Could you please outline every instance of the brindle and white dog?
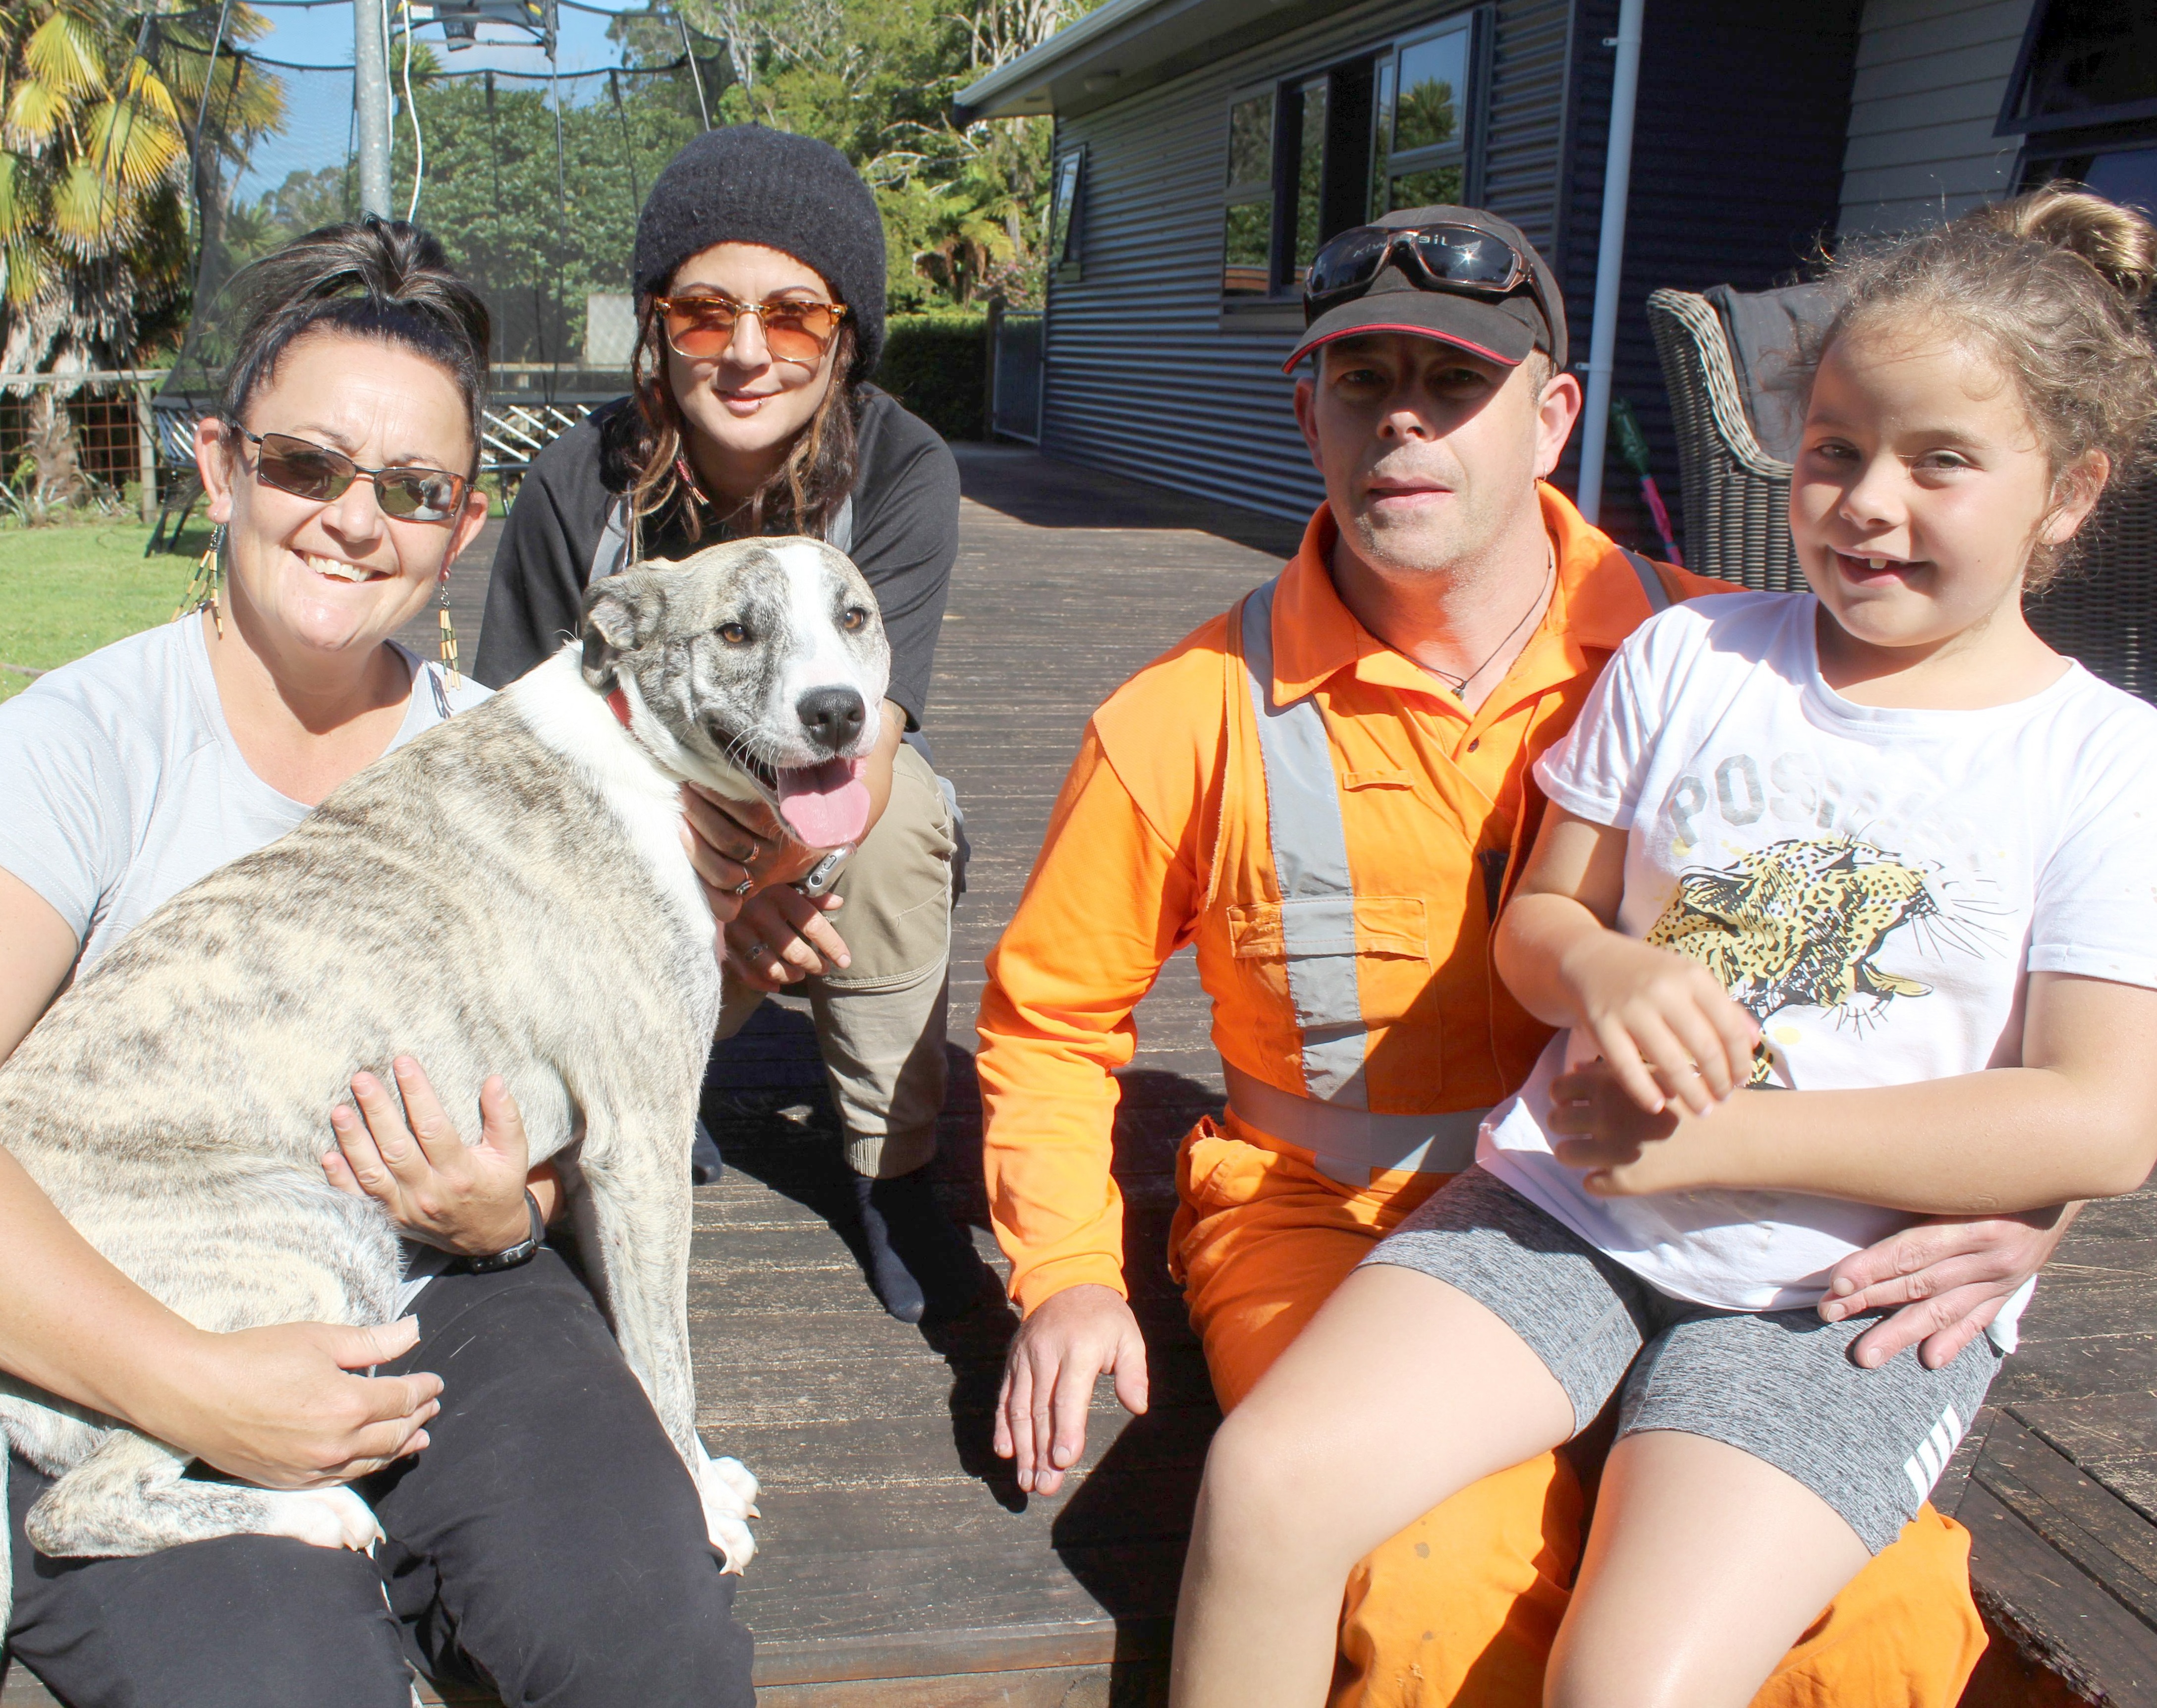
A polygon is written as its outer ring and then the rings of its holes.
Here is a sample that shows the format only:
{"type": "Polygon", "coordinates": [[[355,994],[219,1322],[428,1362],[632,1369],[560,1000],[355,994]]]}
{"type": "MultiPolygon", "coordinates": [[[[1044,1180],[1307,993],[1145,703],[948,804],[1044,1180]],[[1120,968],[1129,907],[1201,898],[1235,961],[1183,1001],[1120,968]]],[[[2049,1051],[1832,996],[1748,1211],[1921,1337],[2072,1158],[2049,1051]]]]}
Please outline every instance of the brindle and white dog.
{"type": "MultiPolygon", "coordinates": [[[[173,898],[61,998],[0,1070],[0,1140],[96,1248],[183,1317],[214,1331],[305,1320],[368,1325],[390,1320],[400,1292],[400,1242],[379,1205],[332,1190],[317,1160],[332,1142],[328,1117],[360,1068],[385,1077],[397,1052],[421,1061],[450,1109],[474,1111],[482,1078],[501,1072],[522,1108],[533,1157],[567,1161],[584,1255],[625,1356],[701,1489],[710,1538],[735,1571],[750,1558],[754,1479],[733,1459],[709,1460],[698,1438],[685,1301],[692,1208],[688,1154],[703,1071],[714,1033],[747,1017],[757,993],[723,988],[712,916],[683,847],[678,785],[692,779],[737,800],[762,797],[818,846],[858,838],[867,808],[860,769],[875,740],[890,661],[873,594],[849,559],[819,542],[797,538],[717,545],[677,564],[643,564],[594,585],[576,641],[492,700],[445,723],[347,781],[294,831],[173,898]]],[[[181,1452],[0,1374],[0,1436],[56,1481],[26,1516],[28,1537],[47,1556],[131,1556],[219,1535],[252,1532],[362,1548],[378,1534],[371,1512],[349,1489],[284,1493],[187,1477],[181,1452]]],[[[0,1539],[0,1631],[11,1599],[7,1546],[0,1539]]]]}

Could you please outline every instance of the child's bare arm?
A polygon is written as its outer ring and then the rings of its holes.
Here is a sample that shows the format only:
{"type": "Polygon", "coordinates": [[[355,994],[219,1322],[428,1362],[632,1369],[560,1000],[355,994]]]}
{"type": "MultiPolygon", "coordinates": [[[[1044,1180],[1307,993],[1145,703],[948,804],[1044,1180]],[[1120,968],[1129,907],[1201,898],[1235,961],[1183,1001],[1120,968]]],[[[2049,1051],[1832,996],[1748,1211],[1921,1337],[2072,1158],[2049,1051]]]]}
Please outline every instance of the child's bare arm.
{"type": "Polygon", "coordinates": [[[1688,1119],[1681,1110],[1643,1114],[1612,1076],[1591,1069],[1563,1077],[1555,1085],[1549,1124],[1560,1160],[1588,1170],[1589,1190],[1615,1196],[1714,1188],[1803,1191],[1923,1213],[1990,1216],[2134,1191],[2157,1161],[2157,990],[2066,974],[2031,975],[2021,1066],[1903,1085],[1848,1090],[1747,1092],[1725,1105],[1711,1124],[1688,1119]]]}
{"type": "Polygon", "coordinates": [[[1500,975],[1523,1006],[1550,1024],[1588,1031],[1629,1096],[1645,1112],[1660,1112],[1672,1097],[1698,1117],[1746,1082],[1758,1031],[1753,1021],[1698,963],[1611,929],[1623,893],[1626,833],[1552,808],[1518,890],[1500,923],[1494,947],[1500,975]]]}

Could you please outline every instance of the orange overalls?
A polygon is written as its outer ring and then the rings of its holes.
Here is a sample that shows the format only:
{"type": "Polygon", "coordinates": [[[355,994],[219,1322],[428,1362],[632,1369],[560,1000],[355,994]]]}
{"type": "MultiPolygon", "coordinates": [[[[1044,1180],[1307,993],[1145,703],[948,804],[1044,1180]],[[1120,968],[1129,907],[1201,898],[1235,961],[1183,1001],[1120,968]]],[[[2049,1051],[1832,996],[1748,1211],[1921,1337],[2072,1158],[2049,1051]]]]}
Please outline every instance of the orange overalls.
{"type": "MultiPolygon", "coordinates": [[[[1220,1123],[1202,1119],[1182,1145],[1170,1268],[1181,1279],[1222,1405],[1233,1407],[1369,1248],[1471,1157],[1476,1118],[1523,1079],[1548,1035],[1495,977],[1487,939],[1506,883],[1530,848],[1542,810],[1528,767],[1567,730],[1609,654],[1651,610],[1646,575],[1547,486],[1540,493],[1559,569],[1550,610],[1504,682],[1472,714],[1421,669],[1364,631],[1338,599],[1326,568],[1336,530],[1322,507],[1279,583],[1201,629],[1137,675],[1094,714],[1063,790],[1022,906],[991,958],[980,1022],[989,1203],[1022,1309],[1086,1281],[1123,1289],[1121,1201],[1109,1170],[1115,1079],[1135,1044],[1131,1011],[1172,953],[1193,941],[1232,1099],[1220,1123]]],[[[1346,1587],[1334,1704],[1520,1707],[1540,1701],[1543,1666],[1578,1562],[1585,1501],[1568,1459],[1547,1453],[1457,1494],[1362,1561],[1346,1587]]],[[[1968,1533],[1927,1507],[1822,1615],[1758,1699],[1777,1708],[1949,1708],[1985,1643],[1967,1586],[1968,1533]]],[[[1684,597],[1717,584],[1665,569],[1661,587],[1684,597]]]]}

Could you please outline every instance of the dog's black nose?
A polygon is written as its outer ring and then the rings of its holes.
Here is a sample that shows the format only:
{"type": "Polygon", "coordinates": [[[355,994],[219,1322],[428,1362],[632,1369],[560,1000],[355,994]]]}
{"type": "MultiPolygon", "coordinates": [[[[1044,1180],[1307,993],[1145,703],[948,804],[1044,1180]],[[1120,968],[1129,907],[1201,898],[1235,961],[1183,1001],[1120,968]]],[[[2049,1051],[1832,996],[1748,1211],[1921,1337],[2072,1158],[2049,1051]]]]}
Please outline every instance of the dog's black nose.
{"type": "Polygon", "coordinates": [[[866,707],[860,694],[849,687],[816,688],[803,695],[797,703],[797,715],[811,743],[834,755],[858,738],[866,718],[866,707]]]}

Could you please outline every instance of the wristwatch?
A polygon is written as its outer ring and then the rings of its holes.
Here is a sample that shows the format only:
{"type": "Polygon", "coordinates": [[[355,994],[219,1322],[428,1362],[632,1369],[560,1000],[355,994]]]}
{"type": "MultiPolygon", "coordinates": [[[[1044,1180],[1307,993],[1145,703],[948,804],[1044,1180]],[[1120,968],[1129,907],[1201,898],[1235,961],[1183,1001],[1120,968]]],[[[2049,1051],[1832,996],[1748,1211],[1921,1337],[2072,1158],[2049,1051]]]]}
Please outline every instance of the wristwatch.
{"type": "Polygon", "coordinates": [[[502,1251],[489,1256],[468,1256],[463,1260],[469,1273],[484,1274],[505,1271],[530,1262],[544,1242],[545,1228],[543,1218],[535,1197],[528,1186],[524,1194],[529,1216],[529,1229],[527,1239],[502,1251]]]}

